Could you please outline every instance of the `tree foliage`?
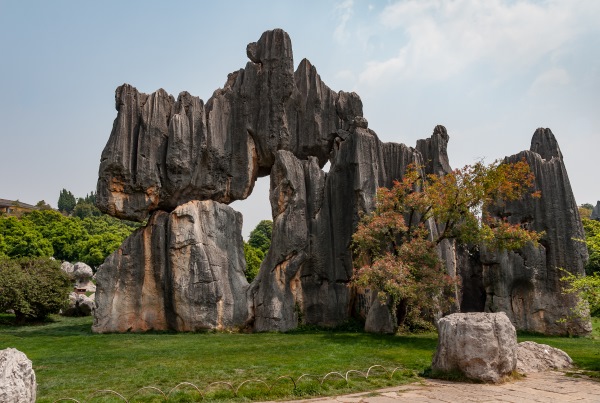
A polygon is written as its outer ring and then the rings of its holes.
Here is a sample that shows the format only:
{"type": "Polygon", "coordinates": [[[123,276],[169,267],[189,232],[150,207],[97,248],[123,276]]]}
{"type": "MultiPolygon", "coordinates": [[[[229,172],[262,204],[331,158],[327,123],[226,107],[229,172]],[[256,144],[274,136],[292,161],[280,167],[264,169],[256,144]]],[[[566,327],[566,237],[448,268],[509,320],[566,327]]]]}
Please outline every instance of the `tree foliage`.
{"type": "Polygon", "coordinates": [[[69,191],[63,188],[60,192],[58,201],[57,205],[59,210],[67,214],[71,214],[76,205],[76,200],[74,195],[69,191]]]}
{"type": "Polygon", "coordinates": [[[269,220],[262,220],[257,225],[250,234],[248,242],[251,246],[262,251],[264,255],[265,255],[270,247],[272,234],[273,221],[269,220]]]}
{"type": "Polygon", "coordinates": [[[270,248],[273,222],[270,220],[263,220],[251,231],[248,242],[244,242],[244,252],[246,263],[246,277],[249,282],[253,281],[259,271],[261,264],[270,248]]]}
{"type": "Polygon", "coordinates": [[[594,273],[600,273],[600,221],[588,219],[582,219],[582,221],[586,237],[586,244],[588,251],[589,259],[586,265],[586,274],[590,275],[594,273]]]}
{"type": "Polygon", "coordinates": [[[517,199],[529,193],[534,179],[526,162],[522,161],[514,164],[494,164],[486,165],[481,162],[454,171],[444,176],[430,175],[424,177],[418,167],[410,165],[401,181],[396,181],[392,188],[381,188],[377,190],[375,211],[363,216],[352,239],[356,270],[352,282],[358,286],[377,290],[382,303],[391,299],[392,314],[398,321],[398,325],[412,327],[422,325],[424,318],[430,320],[439,312],[448,309],[453,302],[451,296],[457,281],[446,274],[444,265],[437,251],[437,245],[446,239],[468,244],[477,244],[493,249],[514,249],[539,240],[540,235],[502,220],[492,218],[485,213],[484,206],[517,199]]]}
{"type": "Polygon", "coordinates": [[[582,318],[587,318],[588,312],[593,316],[600,316],[600,272],[595,272],[588,276],[577,276],[565,270],[563,271],[566,274],[560,279],[567,284],[563,292],[567,294],[576,294],[580,299],[578,303],[573,309],[572,313],[575,317],[582,318]]]}
{"type": "Polygon", "coordinates": [[[78,217],[67,217],[54,210],[39,210],[23,214],[21,217],[0,217],[0,254],[11,258],[30,257],[53,257],[58,260],[81,261],[91,266],[99,266],[108,255],[116,250],[122,242],[139,224],[123,221],[104,215],[86,217],[82,219],[78,217]]]}
{"type": "Polygon", "coordinates": [[[73,283],[65,272],[61,271],[59,262],[49,258],[38,258],[26,258],[12,259],[0,258],[0,311],[12,309],[15,313],[17,323],[22,323],[28,318],[38,320],[44,319],[47,315],[58,312],[66,303],[73,283]]]}

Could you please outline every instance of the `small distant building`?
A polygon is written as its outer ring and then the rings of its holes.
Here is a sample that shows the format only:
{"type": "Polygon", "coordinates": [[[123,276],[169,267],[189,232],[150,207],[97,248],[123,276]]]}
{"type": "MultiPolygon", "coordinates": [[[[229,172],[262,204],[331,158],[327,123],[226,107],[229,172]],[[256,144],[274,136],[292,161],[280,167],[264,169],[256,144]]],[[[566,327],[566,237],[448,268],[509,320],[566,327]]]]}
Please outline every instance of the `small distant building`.
{"type": "Polygon", "coordinates": [[[5,199],[0,199],[0,215],[13,216],[19,217],[24,213],[36,210],[38,210],[38,207],[25,203],[18,201],[9,200],[5,199]]]}

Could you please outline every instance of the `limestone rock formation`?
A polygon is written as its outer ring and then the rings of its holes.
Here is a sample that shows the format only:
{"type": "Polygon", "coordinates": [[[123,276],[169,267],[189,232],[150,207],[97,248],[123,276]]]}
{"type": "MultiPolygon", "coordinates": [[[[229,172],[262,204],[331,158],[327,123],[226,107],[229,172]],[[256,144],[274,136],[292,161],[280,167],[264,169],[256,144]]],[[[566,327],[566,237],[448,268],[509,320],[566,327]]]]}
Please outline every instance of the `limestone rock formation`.
{"type": "Polygon", "coordinates": [[[457,313],[446,316],[438,321],[438,345],[432,363],[432,371],[446,372],[459,371],[469,378],[486,382],[499,382],[516,368],[517,360],[517,349],[516,330],[506,315],[501,313],[457,313]]]}
{"type": "Polygon", "coordinates": [[[32,366],[32,362],[28,359],[26,355],[20,351],[13,348],[8,348],[0,351],[0,402],[29,403],[34,403],[36,400],[36,388],[37,386],[35,373],[32,366]]]}
{"type": "Polygon", "coordinates": [[[302,159],[315,155],[322,167],[327,160],[337,130],[348,130],[355,117],[362,116],[362,103],[355,93],[334,92],[325,85],[310,62],[304,59],[294,73],[291,42],[286,32],[277,29],[265,32],[257,42],[248,45],[247,53],[250,60],[245,68],[230,74],[223,88],[216,91],[207,103],[183,91],[176,100],[162,89],[150,95],[140,93],[129,84],[117,88],[115,97],[118,113],[108,142],[101,157],[97,190],[97,205],[102,211],[117,217],[141,221],[151,212],[158,209],[169,211],[190,200],[213,200],[226,203],[245,198],[251,193],[256,178],[269,173],[278,150],[289,150],[302,159]]]}
{"type": "Polygon", "coordinates": [[[600,220],[600,201],[598,201],[595,207],[594,207],[590,216],[590,219],[596,220],[600,220]]]}
{"type": "MultiPolygon", "coordinates": [[[[410,162],[422,167],[423,173],[442,175],[451,171],[447,153],[448,134],[444,126],[436,126],[430,139],[419,140],[414,149],[403,144],[381,142],[364,119],[359,95],[329,89],[308,60],[302,60],[295,71],[290,38],[284,30],[266,31],[258,41],[247,45],[248,61],[244,68],[229,74],[223,88],[217,89],[206,103],[184,91],[176,99],[162,90],[147,95],[126,84],[116,89],[115,100],[118,114],[101,158],[96,203],[102,211],[117,217],[141,221],[150,216],[146,227],[135,232],[101,267],[96,276],[98,284],[94,332],[158,329],[189,330],[235,327],[251,323],[257,331],[286,331],[301,323],[335,327],[359,310],[371,331],[393,330],[393,318],[373,297],[378,290],[357,290],[347,287],[353,274],[351,238],[361,214],[373,211],[376,189],[401,178],[410,162]],[[244,262],[241,235],[241,217],[224,204],[249,197],[257,177],[271,175],[270,199],[274,224],[271,247],[251,288],[243,277],[244,262]],[[332,164],[328,173],[321,171],[327,160],[332,164]]],[[[558,266],[579,275],[586,259],[585,246],[572,240],[583,235],[559,147],[549,129],[536,131],[531,150],[506,159],[511,162],[524,158],[531,164],[544,197],[490,208],[491,213],[547,233],[541,247],[494,254],[444,240],[438,247],[449,274],[463,277],[462,306],[468,310],[506,311],[519,329],[561,334],[568,330],[555,321],[566,314],[574,301],[560,294],[558,266]]],[[[569,323],[569,333],[585,333],[586,322],[569,323]]],[[[442,229],[432,220],[427,224],[432,233],[442,229]]]]}
{"type": "Polygon", "coordinates": [[[74,265],[71,263],[67,261],[66,261],[61,264],[61,270],[65,272],[71,279],[74,279],[73,273],[74,271],[74,265]]]}
{"type": "Polygon", "coordinates": [[[64,316],[72,316],[76,317],[81,316],[88,316],[92,315],[95,308],[94,293],[89,297],[84,294],[80,294],[76,292],[71,292],[69,295],[69,305],[60,313],[64,316]]]}
{"type": "Polygon", "coordinates": [[[534,190],[542,192],[540,198],[528,197],[501,205],[488,206],[490,214],[544,233],[539,247],[528,246],[516,252],[481,253],[483,268],[483,285],[486,291],[485,310],[489,312],[505,312],[518,329],[549,334],[585,334],[592,330],[589,319],[572,318],[565,322],[558,321],[572,316],[571,310],[577,303],[576,296],[562,294],[563,285],[560,278],[564,276],[562,269],[579,276],[584,274],[584,266],[588,257],[586,245],[578,239],[584,239],[583,229],[566,170],[558,144],[550,129],[536,129],[530,150],[505,158],[506,163],[514,163],[525,159],[535,176],[534,190]]]}
{"type": "Polygon", "coordinates": [[[549,370],[561,370],[573,367],[573,362],[567,353],[561,350],[544,344],[540,344],[529,341],[518,343],[517,350],[517,357],[518,357],[516,369],[522,373],[530,373],[541,372],[549,370]]]}
{"type": "Polygon", "coordinates": [[[92,268],[88,265],[82,262],[77,262],[73,267],[72,275],[75,280],[75,288],[78,290],[83,290],[86,292],[95,292],[96,288],[95,284],[91,280],[94,274],[92,268]]]}
{"type": "Polygon", "coordinates": [[[193,201],[177,207],[171,214],[159,210],[152,215],[147,226],[136,231],[100,267],[97,273],[96,312],[93,328],[94,333],[157,330],[193,331],[207,329],[224,329],[245,325],[249,312],[246,296],[248,285],[243,273],[245,268],[241,234],[242,216],[230,207],[214,201],[193,201]]]}

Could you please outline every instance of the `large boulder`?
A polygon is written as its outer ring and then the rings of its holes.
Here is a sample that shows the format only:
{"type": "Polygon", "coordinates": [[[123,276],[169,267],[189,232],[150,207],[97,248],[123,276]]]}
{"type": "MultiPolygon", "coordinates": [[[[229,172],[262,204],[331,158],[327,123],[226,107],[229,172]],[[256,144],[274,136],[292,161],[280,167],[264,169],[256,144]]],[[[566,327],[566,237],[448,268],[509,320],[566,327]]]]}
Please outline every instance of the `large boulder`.
{"type": "Polygon", "coordinates": [[[516,330],[506,315],[501,313],[457,313],[446,316],[438,321],[438,345],[432,363],[432,371],[437,372],[459,372],[471,379],[487,382],[499,382],[515,370],[517,363],[517,349],[516,330]]]}
{"type": "Polygon", "coordinates": [[[72,275],[75,280],[75,288],[79,290],[83,290],[86,292],[95,292],[96,288],[95,284],[91,281],[94,274],[92,269],[88,264],[81,262],[74,263],[72,275]]]}
{"type": "Polygon", "coordinates": [[[71,316],[75,317],[84,316],[88,316],[92,315],[95,308],[95,302],[93,297],[91,297],[96,294],[93,294],[89,297],[84,294],[82,294],[75,292],[71,292],[69,295],[69,301],[68,306],[62,310],[62,316],[71,316]]]}
{"type": "Polygon", "coordinates": [[[581,221],[558,143],[550,129],[539,129],[534,133],[530,150],[505,158],[505,162],[514,163],[525,160],[535,176],[534,191],[541,191],[541,198],[529,196],[519,200],[488,206],[488,211],[491,215],[539,232],[544,232],[539,246],[529,245],[515,252],[504,251],[480,254],[483,276],[482,282],[486,292],[485,311],[490,312],[505,312],[517,329],[548,334],[564,335],[571,334],[581,335],[591,332],[590,319],[574,317],[572,310],[579,302],[577,295],[562,293],[565,284],[560,279],[565,276],[563,270],[575,275],[585,275],[584,267],[589,255],[584,242],[579,241],[585,237],[581,221]]]}
{"type": "Polygon", "coordinates": [[[517,352],[518,360],[516,370],[522,373],[530,373],[541,372],[549,370],[561,370],[573,367],[573,362],[567,353],[561,350],[544,344],[540,344],[529,341],[518,343],[517,352]]]}
{"type": "Polygon", "coordinates": [[[160,211],[153,214],[146,227],[139,229],[126,239],[119,249],[108,257],[97,273],[96,311],[92,330],[99,333],[156,330],[192,331],[208,329],[225,329],[243,326],[248,319],[249,311],[246,295],[248,284],[244,276],[245,264],[241,235],[242,217],[230,207],[214,201],[193,201],[180,206],[170,214],[160,211]]]}
{"type": "Polygon", "coordinates": [[[15,403],[34,403],[36,400],[36,388],[37,386],[35,373],[32,366],[32,363],[25,354],[13,348],[8,348],[0,351],[0,402],[15,403]]]}

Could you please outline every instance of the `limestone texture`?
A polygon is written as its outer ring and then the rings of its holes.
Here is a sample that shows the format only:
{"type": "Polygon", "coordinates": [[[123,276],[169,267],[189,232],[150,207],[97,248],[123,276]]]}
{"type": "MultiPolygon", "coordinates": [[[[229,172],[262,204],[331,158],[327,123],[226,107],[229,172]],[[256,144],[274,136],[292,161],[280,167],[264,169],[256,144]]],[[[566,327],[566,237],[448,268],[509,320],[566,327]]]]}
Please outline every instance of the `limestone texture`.
{"type": "Polygon", "coordinates": [[[21,403],[34,403],[36,400],[36,388],[37,386],[35,373],[32,366],[32,363],[23,352],[13,348],[8,348],[0,351],[0,402],[21,403]]]}
{"type": "Polygon", "coordinates": [[[244,69],[230,73],[223,88],[217,90],[206,103],[184,91],[176,99],[161,89],[147,96],[128,84],[118,87],[115,96],[117,114],[110,137],[101,157],[97,190],[97,205],[101,211],[117,217],[141,221],[151,212],[159,209],[170,211],[179,205],[192,200],[213,200],[226,203],[249,197],[257,177],[269,174],[278,150],[288,150],[301,159],[316,155],[321,167],[326,163],[337,130],[348,129],[356,116],[362,116],[362,104],[357,94],[333,91],[322,82],[314,67],[305,59],[294,72],[290,37],[281,29],[265,32],[257,42],[248,45],[247,54],[250,60],[244,69]]]}
{"type": "Polygon", "coordinates": [[[573,367],[573,362],[567,353],[561,350],[544,344],[540,344],[529,341],[518,343],[517,350],[517,371],[524,373],[530,373],[541,372],[551,370],[561,370],[573,367]]]}
{"type": "Polygon", "coordinates": [[[76,292],[71,292],[69,295],[69,303],[67,307],[62,311],[62,316],[92,316],[95,308],[95,294],[90,295],[89,297],[84,294],[80,294],[76,292]]]}
{"type": "Polygon", "coordinates": [[[600,220],[600,201],[598,201],[595,207],[594,207],[590,216],[590,219],[596,220],[600,220]]]}
{"type": "Polygon", "coordinates": [[[446,316],[438,321],[438,345],[432,363],[432,371],[449,372],[457,371],[472,379],[487,382],[497,383],[515,370],[517,363],[517,348],[516,331],[509,319],[503,312],[498,313],[457,313],[446,316]]]}
{"type": "Polygon", "coordinates": [[[488,206],[488,210],[491,215],[519,224],[527,228],[544,233],[539,246],[530,245],[515,252],[504,251],[481,254],[483,282],[486,292],[485,311],[490,312],[505,312],[518,329],[548,334],[587,334],[592,330],[589,318],[582,319],[573,317],[571,309],[578,303],[577,296],[562,294],[563,284],[560,279],[565,275],[563,270],[576,275],[583,275],[588,255],[585,243],[579,241],[585,237],[579,214],[560,149],[553,133],[548,129],[539,128],[533,135],[530,149],[504,159],[511,164],[525,159],[535,176],[534,191],[541,191],[541,198],[529,197],[500,205],[488,206]],[[564,318],[569,318],[564,322],[559,320],[564,318]]]}
{"type": "Polygon", "coordinates": [[[228,329],[245,325],[249,312],[246,296],[248,285],[243,273],[245,266],[241,234],[242,215],[228,206],[212,201],[192,201],[178,207],[171,214],[161,211],[154,213],[146,226],[133,233],[116,252],[109,256],[97,272],[96,306],[93,331],[98,333],[113,332],[160,330],[193,331],[209,329],[228,329]]]}
{"type": "MultiPolygon", "coordinates": [[[[415,164],[425,174],[444,175],[451,171],[447,151],[449,136],[445,127],[437,125],[429,138],[417,142],[415,148],[398,143],[384,143],[369,128],[358,94],[329,89],[308,59],[302,60],[295,71],[290,37],[281,28],[263,33],[259,40],[246,46],[247,65],[229,74],[224,84],[206,102],[184,91],[175,98],[161,89],[148,95],[125,83],[114,93],[117,116],[100,162],[96,201],[101,211],[116,217],[140,221],[148,219],[148,225],[132,234],[98,271],[94,332],[142,331],[151,329],[194,330],[251,326],[256,331],[286,331],[303,324],[333,327],[356,315],[365,320],[368,331],[387,332],[394,330],[394,319],[376,297],[378,290],[358,290],[349,286],[353,273],[351,238],[362,214],[373,211],[376,191],[401,179],[409,164],[415,164]],[[271,246],[254,282],[248,286],[243,274],[245,266],[241,236],[241,216],[225,205],[249,197],[257,177],[270,175],[270,203],[274,225],[271,246]],[[328,161],[329,172],[321,170],[328,161]]],[[[560,150],[549,128],[537,130],[530,150],[506,159],[509,163],[526,158],[536,175],[536,189],[541,190],[542,198],[489,207],[489,213],[546,233],[540,247],[531,246],[515,253],[484,251],[476,245],[459,245],[445,239],[437,249],[450,276],[462,276],[463,290],[455,295],[464,311],[504,311],[519,329],[555,334],[588,332],[589,321],[570,321],[566,325],[555,322],[566,315],[577,300],[561,295],[559,267],[579,275],[587,257],[584,244],[575,242],[583,233],[560,150]]],[[[432,234],[444,229],[431,219],[427,224],[432,234]]]]}

